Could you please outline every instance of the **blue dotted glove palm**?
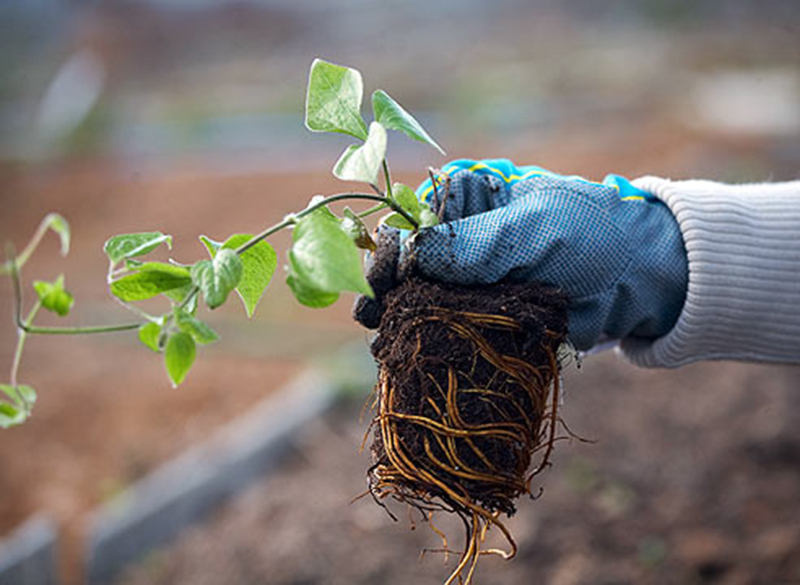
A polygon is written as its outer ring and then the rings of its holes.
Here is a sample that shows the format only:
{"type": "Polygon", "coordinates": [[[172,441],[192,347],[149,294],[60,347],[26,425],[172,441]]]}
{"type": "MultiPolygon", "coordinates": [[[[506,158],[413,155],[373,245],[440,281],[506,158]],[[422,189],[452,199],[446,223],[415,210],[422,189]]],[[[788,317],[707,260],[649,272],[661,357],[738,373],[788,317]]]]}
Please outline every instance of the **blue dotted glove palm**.
{"type": "MultiPolygon", "coordinates": [[[[416,267],[425,277],[461,284],[489,284],[505,279],[515,282],[540,282],[560,287],[571,299],[569,322],[571,342],[583,351],[606,339],[619,339],[630,336],[653,338],[666,334],[676,322],[685,298],[688,279],[687,257],[676,220],[664,204],[620,177],[611,175],[601,185],[578,177],[559,176],[538,167],[516,167],[508,160],[457,160],[442,169],[452,178],[441,224],[418,234],[414,242],[416,267]]],[[[429,201],[435,192],[429,179],[416,191],[420,200],[429,201]]]]}

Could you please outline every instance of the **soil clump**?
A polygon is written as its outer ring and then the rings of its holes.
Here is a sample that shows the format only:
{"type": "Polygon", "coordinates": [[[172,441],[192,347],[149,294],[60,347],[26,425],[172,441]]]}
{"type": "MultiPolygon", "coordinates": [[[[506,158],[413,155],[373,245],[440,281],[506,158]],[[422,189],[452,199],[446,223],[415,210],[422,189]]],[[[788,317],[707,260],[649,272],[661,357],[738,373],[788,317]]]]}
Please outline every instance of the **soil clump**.
{"type": "Polygon", "coordinates": [[[534,284],[499,284],[481,287],[465,287],[431,282],[412,276],[385,296],[385,311],[371,349],[379,365],[372,448],[374,464],[368,471],[370,492],[380,505],[389,496],[418,510],[434,531],[433,513],[441,511],[457,514],[465,525],[466,539],[463,551],[450,551],[444,534],[442,552],[458,552],[461,560],[448,581],[469,583],[480,554],[497,554],[510,559],[517,548],[499,516],[514,514],[517,497],[531,493],[531,477],[546,467],[557,434],[560,366],[558,352],[567,335],[567,298],[557,290],[534,284]],[[508,540],[509,550],[481,549],[487,532],[494,525],[508,540]]]}

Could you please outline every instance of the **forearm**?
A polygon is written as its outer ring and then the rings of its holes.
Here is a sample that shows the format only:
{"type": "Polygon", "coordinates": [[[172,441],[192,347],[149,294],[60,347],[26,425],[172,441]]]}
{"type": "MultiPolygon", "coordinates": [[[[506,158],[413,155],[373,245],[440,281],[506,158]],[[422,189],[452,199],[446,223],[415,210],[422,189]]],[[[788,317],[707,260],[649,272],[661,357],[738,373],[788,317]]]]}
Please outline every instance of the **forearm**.
{"type": "Polygon", "coordinates": [[[670,332],[654,341],[629,337],[621,341],[621,350],[627,359],[638,365],[650,367],[676,367],[699,360],[722,359],[773,362],[800,363],[800,181],[772,184],[735,186],[703,181],[670,181],[653,177],[645,177],[634,181],[634,185],[653,194],[666,203],[677,219],[688,255],[689,279],[686,301],[676,324],[670,332]]]}

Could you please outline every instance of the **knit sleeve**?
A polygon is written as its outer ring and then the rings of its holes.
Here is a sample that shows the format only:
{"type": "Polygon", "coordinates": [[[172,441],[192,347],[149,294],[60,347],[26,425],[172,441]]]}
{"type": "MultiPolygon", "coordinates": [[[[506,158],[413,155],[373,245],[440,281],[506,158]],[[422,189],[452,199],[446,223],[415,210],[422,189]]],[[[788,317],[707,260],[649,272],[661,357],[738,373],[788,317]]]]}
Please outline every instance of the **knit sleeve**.
{"type": "Polygon", "coordinates": [[[688,255],[689,276],[687,296],[681,313],[672,331],[654,341],[629,337],[622,340],[619,347],[625,358],[637,365],[648,367],[678,367],[695,361],[720,359],[765,362],[800,363],[800,181],[769,184],[729,185],[706,181],[672,181],[654,177],[643,177],[633,182],[635,186],[655,195],[669,207],[677,219],[688,255]]]}

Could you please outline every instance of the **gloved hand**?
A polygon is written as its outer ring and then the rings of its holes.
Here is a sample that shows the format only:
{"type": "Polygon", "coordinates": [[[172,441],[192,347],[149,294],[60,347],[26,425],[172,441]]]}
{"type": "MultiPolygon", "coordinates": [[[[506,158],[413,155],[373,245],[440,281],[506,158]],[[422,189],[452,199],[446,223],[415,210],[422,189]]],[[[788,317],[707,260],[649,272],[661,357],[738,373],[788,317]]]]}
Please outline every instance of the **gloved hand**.
{"type": "MultiPolygon", "coordinates": [[[[515,282],[536,281],[559,287],[570,297],[569,327],[570,339],[577,349],[587,350],[603,339],[619,339],[630,336],[654,338],[669,332],[681,311],[688,283],[687,257],[676,220],[664,204],[621,177],[610,175],[602,185],[577,177],[562,177],[537,167],[516,167],[508,160],[457,160],[442,168],[452,179],[441,225],[420,232],[412,241],[416,269],[427,278],[461,284],[489,284],[505,279],[515,282]]],[[[429,201],[434,190],[429,179],[416,191],[421,200],[429,201]]]]}

